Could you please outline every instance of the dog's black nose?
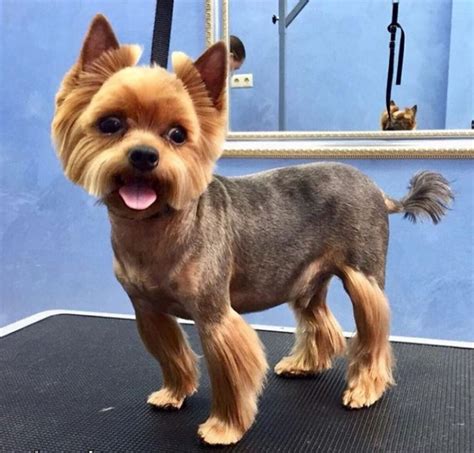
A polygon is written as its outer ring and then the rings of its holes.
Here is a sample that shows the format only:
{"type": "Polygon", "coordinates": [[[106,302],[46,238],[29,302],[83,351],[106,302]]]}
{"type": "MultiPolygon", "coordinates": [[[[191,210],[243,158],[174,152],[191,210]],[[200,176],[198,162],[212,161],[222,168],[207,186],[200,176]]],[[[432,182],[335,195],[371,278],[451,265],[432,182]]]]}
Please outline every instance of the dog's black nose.
{"type": "Polygon", "coordinates": [[[142,146],[140,146],[131,149],[128,154],[129,161],[133,167],[141,171],[150,171],[158,165],[159,158],[158,153],[154,148],[142,146]]]}

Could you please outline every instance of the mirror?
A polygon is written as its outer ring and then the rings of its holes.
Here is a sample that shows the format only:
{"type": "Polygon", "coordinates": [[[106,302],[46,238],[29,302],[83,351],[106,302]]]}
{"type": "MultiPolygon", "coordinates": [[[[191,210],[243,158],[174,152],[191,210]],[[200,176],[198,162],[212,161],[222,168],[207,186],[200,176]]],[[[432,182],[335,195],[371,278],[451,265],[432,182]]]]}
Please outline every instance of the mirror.
{"type": "Polygon", "coordinates": [[[391,131],[382,131],[382,127],[395,131],[413,129],[408,136],[474,136],[471,123],[474,118],[473,95],[473,65],[469,64],[474,53],[473,36],[473,2],[463,0],[414,1],[370,0],[220,0],[216,14],[222,21],[222,31],[217,35],[228,39],[231,35],[240,38],[245,49],[245,58],[229,77],[229,122],[230,136],[244,137],[242,133],[264,131],[296,136],[303,131],[318,134],[350,137],[352,132],[359,138],[362,131],[389,138],[391,131]],[[386,28],[391,22],[394,3],[398,3],[398,21],[405,31],[405,47],[401,85],[395,85],[401,32],[397,29],[392,93],[391,120],[387,127],[386,92],[390,34],[386,28]]]}

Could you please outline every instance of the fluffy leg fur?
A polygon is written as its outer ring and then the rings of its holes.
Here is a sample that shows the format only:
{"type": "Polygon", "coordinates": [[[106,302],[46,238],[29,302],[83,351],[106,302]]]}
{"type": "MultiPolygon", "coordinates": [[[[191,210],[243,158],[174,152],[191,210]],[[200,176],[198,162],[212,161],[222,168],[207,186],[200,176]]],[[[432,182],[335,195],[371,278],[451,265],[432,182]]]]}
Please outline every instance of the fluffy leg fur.
{"type": "Polygon", "coordinates": [[[386,297],[374,279],[369,278],[359,271],[346,266],[342,275],[344,286],[350,297],[353,304],[354,314],[357,328],[357,332],[350,344],[349,349],[348,385],[343,395],[343,404],[350,408],[359,408],[371,405],[377,401],[388,387],[394,383],[392,372],[392,356],[390,344],[388,340],[389,330],[389,307],[386,297]]]}
{"type": "Polygon", "coordinates": [[[326,304],[326,298],[329,281],[329,277],[320,286],[317,293],[308,304],[302,304],[300,300],[292,304],[297,321],[297,326],[295,343],[290,356],[284,357],[275,367],[275,373],[279,375],[288,376],[310,375],[331,368],[333,357],[343,353],[345,346],[345,341],[340,326],[326,304]]]}
{"type": "Polygon", "coordinates": [[[164,409],[180,409],[186,397],[192,394],[197,390],[198,380],[198,374],[195,355],[191,349],[183,332],[174,317],[160,313],[139,311],[135,306],[138,329],[141,337],[147,349],[160,363],[163,374],[163,387],[149,396],[147,402],[152,405],[164,409]]]}
{"type": "Polygon", "coordinates": [[[198,435],[206,444],[225,445],[237,443],[253,423],[257,412],[257,400],[263,387],[267,365],[262,345],[255,331],[234,311],[230,311],[219,323],[198,325],[204,352],[209,371],[212,389],[212,403],[210,417],[198,428],[198,435]]]}

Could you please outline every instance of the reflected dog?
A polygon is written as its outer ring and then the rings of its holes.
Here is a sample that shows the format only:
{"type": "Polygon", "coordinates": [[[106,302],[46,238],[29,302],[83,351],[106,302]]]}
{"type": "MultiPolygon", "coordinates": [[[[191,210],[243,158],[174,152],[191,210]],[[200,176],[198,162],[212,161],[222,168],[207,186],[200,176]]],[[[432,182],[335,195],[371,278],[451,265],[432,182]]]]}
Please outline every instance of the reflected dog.
{"type": "Polygon", "coordinates": [[[341,402],[350,409],[373,405],[393,383],[391,350],[389,342],[389,308],[384,292],[389,213],[402,212],[411,219],[426,215],[437,224],[453,196],[447,183],[440,174],[425,172],[413,176],[408,195],[398,202],[384,194],[371,180],[351,166],[335,163],[322,163],[284,168],[250,176],[231,179],[213,175],[213,168],[222,151],[226,122],[225,93],[228,52],[223,42],[212,46],[194,62],[180,52],[172,55],[174,74],[157,67],[136,67],[141,51],[137,45],[120,45],[107,20],[100,14],[93,19],[76,63],[67,73],[58,92],[52,130],[53,139],[66,176],[105,204],[110,218],[115,273],[134,306],[139,332],[147,349],[162,365],[163,387],[149,396],[148,403],[161,409],[178,409],[198,388],[197,359],[175,317],[193,319],[200,337],[212,385],[211,416],[197,428],[200,438],[207,444],[231,444],[239,441],[254,422],[267,368],[264,350],[256,332],[241,318],[241,313],[265,309],[289,301],[298,321],[295,344],[291,354],[275,365],[275,373],[284,376],[312,375],[330,368],[334,357],[344,352],[345,342],[340,327],[325,302],[330,278],[339,276],[353,304],[357,332],[349,347],[348,383],[341,402]]]}
{"type": "Polygon", "coordinates": [[[382,112],[381,119],[381,130],[415,130],[417,125],[416,119],[417,111],[417,105],[400,110],[400,109],[392,99],[390,102],[390,118],[386,109],[382,112]]]}

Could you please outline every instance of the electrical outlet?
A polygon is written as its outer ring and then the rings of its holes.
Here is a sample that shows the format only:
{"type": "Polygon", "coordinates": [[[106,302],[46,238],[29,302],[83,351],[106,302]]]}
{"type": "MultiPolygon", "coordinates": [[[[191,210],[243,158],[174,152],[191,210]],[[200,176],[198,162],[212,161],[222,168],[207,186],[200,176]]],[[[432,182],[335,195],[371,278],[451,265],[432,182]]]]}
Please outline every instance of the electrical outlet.
{"type": "Polygon", "coordinates": [[[231,80],[231,88],[248,88],[253,87],[253,74],[249,73],[245,74],[236,74],[232,75],[231,80]]]}

